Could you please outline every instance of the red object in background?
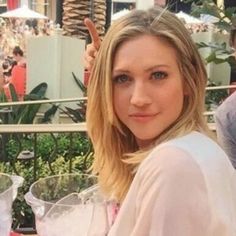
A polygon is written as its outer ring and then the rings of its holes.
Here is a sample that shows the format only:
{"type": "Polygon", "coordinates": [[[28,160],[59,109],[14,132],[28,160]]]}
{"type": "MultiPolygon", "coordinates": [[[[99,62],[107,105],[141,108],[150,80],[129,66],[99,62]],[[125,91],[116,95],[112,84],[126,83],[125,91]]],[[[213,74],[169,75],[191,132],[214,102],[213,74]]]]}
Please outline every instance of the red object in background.
{"type": "Polygon", "coordinates": [[[25,96],[26,86],[26,69],[25,65],[15,65],[12,70],[12,75],[11,82],[14,86],[19,100],[23,100],[24,94],[25,96]]]}
{"type": "Polygon", "coordinates": [[[11,231],[10,236],[20,236],[22,235],[14,232],[12,232],[11,231]]]}
{"type": "Polygon", "coordinates": [[[19,4],[19,0],[7,0],[7,9],[9,10],[13,10],[17,8],[18,8],[19,4]]]}

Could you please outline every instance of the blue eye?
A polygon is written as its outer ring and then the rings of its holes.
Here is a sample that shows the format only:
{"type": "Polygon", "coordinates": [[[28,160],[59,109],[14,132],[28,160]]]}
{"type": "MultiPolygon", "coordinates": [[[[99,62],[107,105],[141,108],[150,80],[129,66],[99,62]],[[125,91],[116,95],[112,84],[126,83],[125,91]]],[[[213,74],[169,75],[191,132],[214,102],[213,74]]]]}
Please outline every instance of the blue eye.
{"type": "Polygon", "coordinates": [[[129,81],[129,77],[127,75],[123,74],[122,75],[118,75],[113,78],[114,83],[118,83],[119,84],[124,83],[128,81],[129,81]]]}
{"type": "Polygon", "coordinates": [[[166,78],[168,74],[165,72],[160,71],[152,73],[152,78],[155,79],[162,79],[166,78]]]}

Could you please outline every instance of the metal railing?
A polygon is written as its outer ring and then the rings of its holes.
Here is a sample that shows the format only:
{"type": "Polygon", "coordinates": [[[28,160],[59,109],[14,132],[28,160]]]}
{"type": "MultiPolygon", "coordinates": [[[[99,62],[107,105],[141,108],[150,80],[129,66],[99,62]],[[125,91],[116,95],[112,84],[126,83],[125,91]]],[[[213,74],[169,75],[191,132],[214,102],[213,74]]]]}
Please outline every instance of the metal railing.
{"type": "MultiPolygon", "coordinates": [[[[33,160],[33,165],[34,169],[33,173],[34,177],[33,179],[36,180],[37,178],[36,171],[38,154],[37,150],[38,142],[38,136],[41,134],[50,134],[54,142],[54,148],[51,153],[48,154],[48,164],[52,173],[53,171],[51,165],[52,156],[56,156],[57,152],[57,138],[58,134],[68,134],[68,138],[72,143],[72,135],[75,133],[86,133],[86,122],[76,123],[72,123],[65,124],[16,124],[0,124],[1,145],[0,146],[0,161],[10,161],[14,169],[14,172],[18,173],[15,163],[20,160],[22,161],[29,160],[33,160]],[[24,135],[32,135],[32,151],[27,153],[22,144],[24,135]],[[13,140],[17,144],[18,150],[13,158],[8,155],[7,149],[8,143],[13,140]]],[[[54,103],[65,103],[86,100],[84,96],[83,98],[56,99],[46,100],[25,101],[0,103],[0,108],[12,107],[15,106],[24,105],[54,103]]],[[[3,115],[2,119],[7,120],[8,113],[3,110],[3,115]]],[[[73,152],[69,149],[74,145],[70,144],[68,152],[71,153],[73,152]]],[[[70,162],[69,172],[71,172],[71,164],[70,162]]],[[[87,155],[87,153],[84,154],[87,155]]]]}

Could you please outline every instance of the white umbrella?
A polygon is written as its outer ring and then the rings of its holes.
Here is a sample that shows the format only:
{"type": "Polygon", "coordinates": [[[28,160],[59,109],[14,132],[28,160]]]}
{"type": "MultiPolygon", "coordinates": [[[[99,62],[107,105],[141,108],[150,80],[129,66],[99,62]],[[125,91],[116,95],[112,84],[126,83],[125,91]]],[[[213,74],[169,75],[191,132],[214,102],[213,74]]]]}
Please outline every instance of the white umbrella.
{"type": "Polygon", "coordinates": [[[22,6],[22,7],[12,10],[5,12],[1,14],[0,13],[0,17],[9,18],[32,18],[41,19],[45,19],[49,18],[45,16],[28,8],[27,6],[22,6]]]}
{"type": "Polygon", "coordinates": [[[181,19],[184,19],[187,24],[189,23],[189,24],[193,23],[194,24],[203,23],[203,21],[199,19],[185,13],[181,11],[175,15],[177,16],[177,17],[181,19]]]}
{"type": "Polygon", "coordinates": [[[116,20],[121,17],[127,14],[128,12],[129,14],[129,10],[128,9],[124,9],[120,11],[113,14],[111,18],[113,22],[113,20],[116,20]]]}

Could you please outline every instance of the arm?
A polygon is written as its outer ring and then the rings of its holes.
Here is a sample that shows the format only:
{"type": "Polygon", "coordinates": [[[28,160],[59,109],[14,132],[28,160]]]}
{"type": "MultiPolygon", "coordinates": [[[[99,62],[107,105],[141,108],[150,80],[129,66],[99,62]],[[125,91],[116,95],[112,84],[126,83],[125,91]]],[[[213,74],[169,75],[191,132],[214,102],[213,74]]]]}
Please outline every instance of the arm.
{"type": "Polygon", "coordinates": [[[227,99],[230,99],[228,103],[226,99],[226,101],[220,105],[216,112],[215,117],[217,136],[218,141],[221,145],[229,157],[235,169],[236,167],[236,114],[234,106],[235,102],[232,98],[236,98],[236,93],[232,95],[227,99]]]}

